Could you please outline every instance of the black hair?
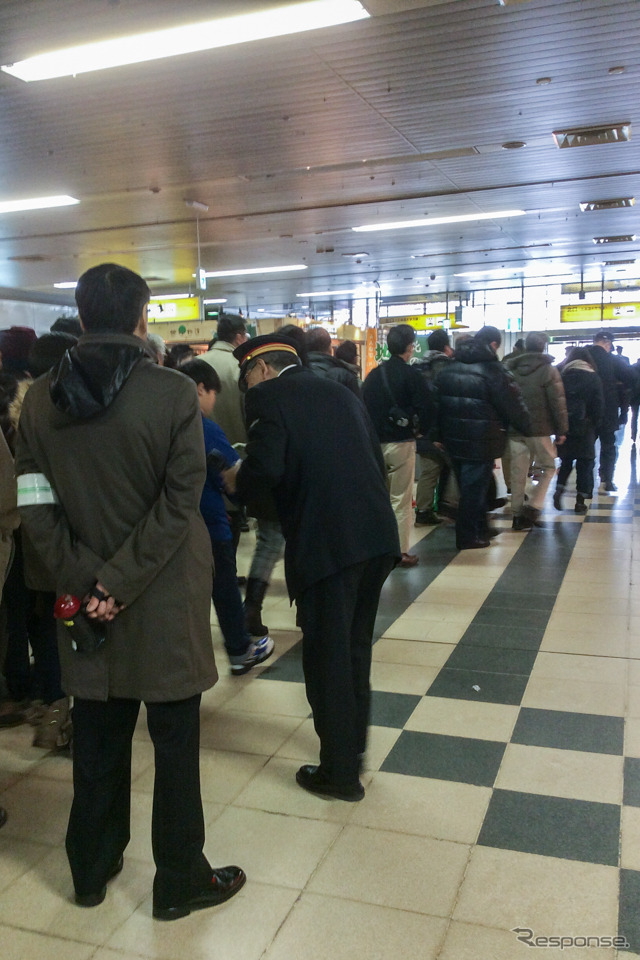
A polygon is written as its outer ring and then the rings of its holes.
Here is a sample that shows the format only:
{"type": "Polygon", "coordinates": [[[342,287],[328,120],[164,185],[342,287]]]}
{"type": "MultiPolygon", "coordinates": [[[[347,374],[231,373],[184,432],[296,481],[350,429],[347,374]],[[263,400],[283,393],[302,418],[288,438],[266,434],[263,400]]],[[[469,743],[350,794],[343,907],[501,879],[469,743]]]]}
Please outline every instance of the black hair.
{"type": "Polygon", "coordinates": [[[195,358],[196,354],[192,347],[186,343],[175,343],[168,351],[165,357],[164,365],[171,369],[176,369],[180,368],[187,362],[195,358]]]}
{"type": "Polygon", "coordinates": [[[82,326],[78,317],[70,317],[60,316],[55,320],[50,329],[50,333],[68,333],[78,338],[83,334],[82,326]]]}
{"type": "Polygon", "coordinates": [[[432,332],[427,338],[428,347],[429,351],[434,351],[443,352],[446,346],[450,346],[449,336],[446,330],[440,329],[432,332]]]}
{"type": "Polygon", "coordinates": [[[87,332],[114,332],[128,334],[133,334],[138,324],[144,307],[151,297],[149,287],[142,277],[125,267],[112,263],[105,263],[89,269],[78,280],[75,296],[83,326],[87,332]]]}
{"type": "Polygon", "coordinates": [[[502,341],[502,336],[498,328],[488,325],[481,328],[475,336],[476,343],[489,345],[494,342],[500,345],[502,341]]]}
{"type": "Polygon", "coordinates": [[[77,343],[77,337],[65,332],[52,332],[43,335],[36,340],[30,348],[28,360],[28,369],[32,377],[36,378],[47,372],[59,362],[68,350],[77,343]]]}
{"type": "Polygon", "coordinates": [[[207,392],[214,390],[219,394],[222,389],[222,385],[218,373],[207,361],[200,359],[192,359],[179,368],[180,372],[192,379],[196,385],[202,383],[207,392]]]}
{"type": "Polygon", "coordinates": [[[242,316],[235,314],[231,314],[221,313],[218,318],[216,340],[231,343],[239,333],[246,334],[246,321],[242,316]]]}
{"type": "Polygon", "coordinates": [[[351,364],[357,364],[358,358],[358,350],[356,345],[353,341],[347,340],[337,346],[334,352],[334,356],[338,359],[351,364]]]}
{"type": "Polygon", "coordinates": [[[574,346],[568,351],[565,362],[568,363],[579,360],[588,363],[595,371],[595,365],[591,353],[588,348],[584,347],[574,346]]]}
{"type": "Polygon", "coordinates": [[[391,355],[401,355],[406,351],[409,345],[415,341],[416,335],[414,328],[407,324],[399,324],[390,329],[387,336],[387,346],[391,355]]]}
{"type": "Polygon", "coordinates": [[[307,366],[307,353],[308,349],[307,342],[307,335],[303,329],[294,324],[288,324],[281,327],[277,334],[285,336],[294,341],[298,354],[303,365],[307,366]]]}

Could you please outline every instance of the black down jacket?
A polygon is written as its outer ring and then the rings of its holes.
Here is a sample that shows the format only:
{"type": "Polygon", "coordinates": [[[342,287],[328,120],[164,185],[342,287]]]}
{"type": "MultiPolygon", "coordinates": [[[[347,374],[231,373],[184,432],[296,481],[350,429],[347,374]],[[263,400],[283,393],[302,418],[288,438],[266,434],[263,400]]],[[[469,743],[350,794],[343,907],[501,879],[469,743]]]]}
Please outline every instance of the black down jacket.
{"type": "Polygon", "coordinates": [[[443,366],[436,382],[438,393],[438,423],[439,435],[451,457],[459,460],[482,461],[499,458],[504,450],[507,426],[512,425],[519,435],[531,436],[530,418],[520,390],[512,376],[505,369],[490,346],[471,338],[459,344],[453,361],[443,366]]]}
{"type": "Polygon", "coordinates": [[[579,359],[565,364],[562,370],[562,378],[565,390],[569,421],[569,426],[566,442],[558,448],[558,454],[562,459],[593,458],[595,441],[604,411],[603,391],[599,377],[588,364],[579,359]]]}

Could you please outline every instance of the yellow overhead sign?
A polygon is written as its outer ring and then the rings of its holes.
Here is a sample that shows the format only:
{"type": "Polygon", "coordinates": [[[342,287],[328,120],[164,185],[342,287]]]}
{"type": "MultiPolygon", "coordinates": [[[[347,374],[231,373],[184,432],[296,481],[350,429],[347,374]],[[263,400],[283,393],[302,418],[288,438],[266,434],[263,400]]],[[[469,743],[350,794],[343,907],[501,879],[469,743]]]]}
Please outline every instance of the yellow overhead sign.
{"type": "Polygon", "coordinates": [[[198,297],[190,297],[173,300],[169,298],[165,299],[155,299],[149,302],[148,315],[150,321],[161,321],[178,322],[194,320],[198,320],[200,316],[200,301],[198,297]]]}
{"type": "Polygon", "coordinates": [[[202,322],[198,320],[180,322],[176,321],[172,322],[162,322],[150,323],[148,327],[149,331],[159,334],[166,341],[207,342],[213,338],[218,325],[212,321],[202,322]]]}
{"type": "Polygon", "coordinates": [[[632,303],[608,304],[583,304],[561,307],[561,322],[593,322],[598,323],[602,321],[635,321],[640,320],[640,303],[632,303]]]}

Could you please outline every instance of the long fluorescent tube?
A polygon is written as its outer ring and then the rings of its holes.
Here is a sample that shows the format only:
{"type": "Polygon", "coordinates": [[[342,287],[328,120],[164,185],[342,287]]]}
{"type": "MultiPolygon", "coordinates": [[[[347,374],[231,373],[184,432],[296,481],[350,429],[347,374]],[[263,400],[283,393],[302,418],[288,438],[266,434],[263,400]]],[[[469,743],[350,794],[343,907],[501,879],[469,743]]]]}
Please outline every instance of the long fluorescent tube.
{"type": "Polygon", "coordinates": [[[515,217],[525,215],[527,211],[521,210],[508,210],[489,213],[478,213],[448,217],[432,218],[425,217],[419,220],[389,222],[363,225],[351,228],[356,232],[370,232],[384,230],[425,227],[448,224],[515,217]]]}
{"type": "Polygon", "coordinates": [[[296,294],[297,297],[329,297],[341,295],[349,295],[359,293],[364,293],[365,291],[362,287],[355,289],[346,289],[336,290],[320,291],[301,293],[296,294]]]}
{"type": "Polygon", "coordinates": [[[227,298],[217,298],[215,299],[205,299],[202,301],[204,305],[217,304],[227,303],[227,298]]]}
{"type": "Polygon", "coordinates": [[[59,195],[36,198],[7,201],[0,201],[0,214],[32,210],[45,209],[78,204],[80,201],[68,195],[59,195]]]}
{"type": "Polygon", "coordinates": [[[166,300],[170,301],[174,301],[180,299],[186,299],[193,298],[195,295],[188,293],[172,293],[168,294],[154,295],[150,297],[150,300],[155,301],[166,300]]]}
{"type": "Polygon", "coordinates": [[[246,42],[293,34],[365,19],[370,16],[358,0],[309,0],[249,14],[244,14],[77,46],[38,55],[16,63],[2,66],[3,71],[27,82],[70,76],[93,71],[203,51],[246,42]]]}
{"type": "Polygon", "coordinates": [[[307,265],[303,264],[290,265],[258,268],[243,268],[230,270],[216,271],[206,271],[206,278],[218,278],[247,275],[268,274],[273,273],[304,270],[308,269],[307,265]]]}
{"type": "Polygon", "coordinates": [[[54,287],[60,289],[74,289],[77,285],[77,281],[66,281],[62,282],[58,282],[53,284],[54,287]]]}

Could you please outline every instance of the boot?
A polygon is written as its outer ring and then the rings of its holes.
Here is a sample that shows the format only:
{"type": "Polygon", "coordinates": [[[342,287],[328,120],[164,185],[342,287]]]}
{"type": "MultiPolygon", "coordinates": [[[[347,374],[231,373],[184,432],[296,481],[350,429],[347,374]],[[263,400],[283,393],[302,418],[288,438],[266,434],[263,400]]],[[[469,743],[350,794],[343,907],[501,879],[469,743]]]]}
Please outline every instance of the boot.
{"type": "Polygon", "coordinates": [[[577,514],[585,515],[589,509],[585,503],[585,499],[583,495],[579,493],[577,493],[575,506],[573,511],[577,514]]]}
{"type": "Polygon", "coordinates": [[[245,621],[247,629],[252,636],[262,638],[268,635],[268,627],[262,623],[261,616],[263,602],[266,591],[268,587],[268,583],[250,577],[247,581],[246,594],[244,603],[245,621]]]}
{"type": "Polygon", "coordinates": [[[58,750],[69,746],[72,735],[72,723],[69,715],[70,707],[69,698],[65,697],[50,704],[46,709],[36,730],[33,742],[34,746],[50,750],[58,750]]]}
{"type": "Polygon", "coordinates": [[[562,500],[561,500],[564,489],[564,486],[557,484],[553,496],[553,505],[556,510],[562,510],[562,500]]]}

